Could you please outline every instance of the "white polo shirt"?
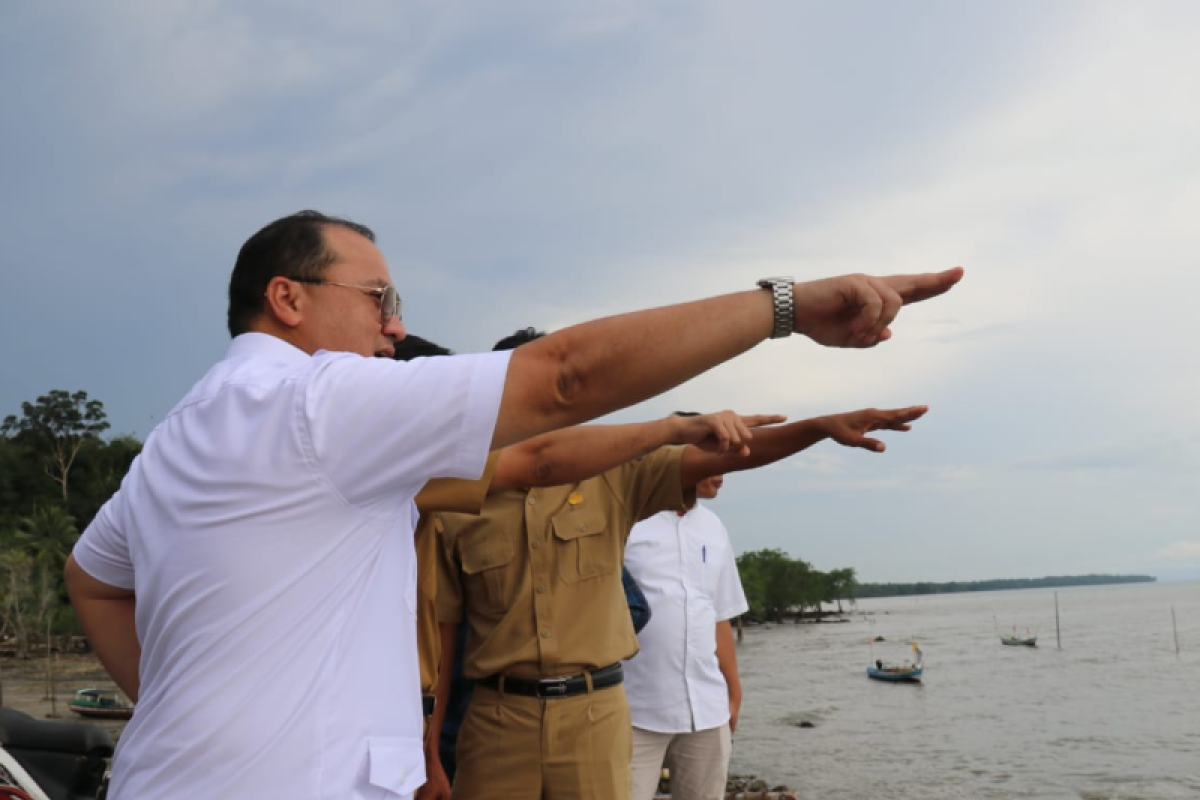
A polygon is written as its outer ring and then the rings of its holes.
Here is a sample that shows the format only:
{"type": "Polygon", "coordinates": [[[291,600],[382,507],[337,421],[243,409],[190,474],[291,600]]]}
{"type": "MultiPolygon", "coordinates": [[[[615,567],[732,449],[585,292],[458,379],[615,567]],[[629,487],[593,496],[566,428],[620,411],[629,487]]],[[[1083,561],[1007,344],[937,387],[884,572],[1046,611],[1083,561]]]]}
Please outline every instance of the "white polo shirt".
{"type": "Polygon", "coordinates": [[[136,591],[136,626],[142,647],[139,703],[115,753],[110,800],[193,800],[197,798],[323,800],[407,797],[425,781],[415,619],[414,494],[432,477],[478,478],[484,467],[504,385],[508,353],[400,362],[325,351],[311,356],[270,335],[251,333],[236,337],[225,356],[151,434],[117,494],[101,509],[74,549],[79,566],[102,582],[136,591]]]}
{"type": "Polygon", "coordinates": [[[673,511],[661,512],[634,526],[626,545],[625,564],[646,595],[651,611],[651,619],[638,635],[640,652],[625,663],[625,686],[634,727],[661,733],[684,733],[718,728],[730,719],[727,686],[717,662],[715,626],[748,610],[728,533],[717,516],[699,504],[682,517],[673,511]]]}

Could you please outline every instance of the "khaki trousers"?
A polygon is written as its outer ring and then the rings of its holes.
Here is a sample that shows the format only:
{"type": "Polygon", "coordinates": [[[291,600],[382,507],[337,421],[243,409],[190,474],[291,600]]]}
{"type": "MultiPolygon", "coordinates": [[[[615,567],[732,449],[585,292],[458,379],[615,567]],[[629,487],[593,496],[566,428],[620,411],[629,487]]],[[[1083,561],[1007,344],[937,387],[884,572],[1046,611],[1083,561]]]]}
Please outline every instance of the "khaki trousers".
{"type": "Polygon", "coordinates": [[[620,685],[570,697],[546,700],[505,694],[477,685],[456,743],[458,769],[453,786],[453,800],[627,800],[630,786],[631,724],[624,687],[620,685]]]}
{"type": "Polygon", "coordinates": [[[631,775],[632,786],[630,796],[631,800],[650,800],[654,797],[663,765],[670,770],[671,795],[674,800],[724,800],[728,768],[731,753],[732,739],[728,723],[720,727],[702,731],[675,734],[654,732],[636,728],[632,730],[633,752],[631,775]]]}

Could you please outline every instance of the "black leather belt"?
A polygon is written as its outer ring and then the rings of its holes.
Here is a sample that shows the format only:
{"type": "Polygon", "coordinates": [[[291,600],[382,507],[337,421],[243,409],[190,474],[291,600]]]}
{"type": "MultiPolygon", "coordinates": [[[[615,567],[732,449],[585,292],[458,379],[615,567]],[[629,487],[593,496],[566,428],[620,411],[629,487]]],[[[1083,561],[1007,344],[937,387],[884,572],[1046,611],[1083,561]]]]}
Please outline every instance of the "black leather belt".
{"type": "MultiPolygon", "coordinates": [[[[587,676],[582,674],[562,678],[548,679],[528,679],[497,675],[493,675],[478,681],[479,685],[507,694],[535,697],[543,699],[550,699],[574,696],[588,692],[587,676]]],[[[598,690],[614,686],[623,682],[623,671],[620,662],[590,672],[592,689],[598,690]]]]}
{"type": "Polygon", "coordinates": [[[422,698],[423,710],[424,716],[428,717],[431,716],[435,708],[436,697],[432,695],[423,695],[422,698]]]}

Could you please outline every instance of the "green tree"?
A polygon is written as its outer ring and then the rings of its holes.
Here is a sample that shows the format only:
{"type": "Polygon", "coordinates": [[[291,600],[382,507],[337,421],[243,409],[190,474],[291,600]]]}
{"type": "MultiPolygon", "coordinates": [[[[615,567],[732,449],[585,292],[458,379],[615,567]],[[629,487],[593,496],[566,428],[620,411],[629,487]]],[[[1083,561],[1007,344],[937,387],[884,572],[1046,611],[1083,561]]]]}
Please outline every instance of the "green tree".
{"type": "Polygon", "coordinates": [[[8,548],[0,551],[0,621],[3,638],[12,638],[15,644],[17,658],[29,658],[31,621],[30,611],[33,600],[32,569],[32,560],[21,548],[8,548]]]}
{"type": "Polygon", "coordinates": [[[737,560],[739,572],[752,614],[765,619],[781,620],[784,613],[804,604],[807,585],[807,575],[812,569],[807,563],[790,557],[786,552],[775,548],[743,553],[737,560]]]}
{"type": "Polygon", "coordinates": [[[142,449],[142,443],[132,436],[118,436],[108,441],[94,440],[86,442],[81,449],[73,475],[71,495],[67,509],[79,524],[80,529],[85,528],[91,521],[98,509],[116,492],[133,461],[142,449]]]}
{"type": "Polygon", "coordinates": [[[843,599],[852,603],[857,599],[858,584],[854,568],[845,568],[830,571],[828,574],[829,592],[831,596],[828,602],[837,602],[838,614],[843,612],[842,603],[843,599]]]}
{"type": "Polygon", "coordinates": [[[24,550],[30,558],[37,583],[33,620],[36,630],[42,631],[52,621],[60,607],[65,592],[62,579],[62,574],[66,559],[78,538],[78,533],[72,517],[59,506],[51,506],[37,509],[33,514],[21,519],[13,537],[13,543],[24,550]]]}
{"type": "Polygon", "coordinates": [[[70,473],[85,442],[94,441],[109,427],[103,405],[100,400],[89,400],[85,391],[70,392],[55,389],[40,397],[33,403],[22,402],[23,417],[8,415],[0,426],[0,433],[12,437],[22,435],[40,446],[46,472],[61,488],[61,496],[64,503],[68,500],[70,473]]]}
{"type": "Polygon", "coordinates": [[[42,468],[42,462],[29,436],[12,437],[0,434],[0,526],[7,530],[15,527],[18,518],[29,513],[38,505],[61,502],[59,489],[42,468]]]}

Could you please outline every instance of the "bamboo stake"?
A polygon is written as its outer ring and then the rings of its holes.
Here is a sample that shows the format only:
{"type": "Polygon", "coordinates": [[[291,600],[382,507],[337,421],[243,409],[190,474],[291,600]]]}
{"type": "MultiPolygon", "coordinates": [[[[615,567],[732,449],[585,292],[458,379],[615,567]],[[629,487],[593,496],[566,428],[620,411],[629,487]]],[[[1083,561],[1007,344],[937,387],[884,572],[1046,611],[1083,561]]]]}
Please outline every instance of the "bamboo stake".
{"type": "Polygon", "coordinates": [[[1180,653],[1178,635],[1176,617],[1174,606],[1172,604],[1171,610],[1173,627],[1175,646],[1177,657],[1180,653]]]}
{"type": "Polygon", "coordinates": [[[55,660],[52,654],[51,631],[51,623],[49,618],[47,622],[46,643],[46,650],[45,654],[47,665],[48,690],[51,703],[51,710],[48,717],[53,719],[58,718],[57,707],[56,689],[55,660]]]}
{"type": "Polygon", "coordinates": [[[1057,650],[1062,650],[1061,644],[1060,617],[1059,616],[1058,593],[1054,592],[1055,602],[1056,626],[1057,650]]]}

